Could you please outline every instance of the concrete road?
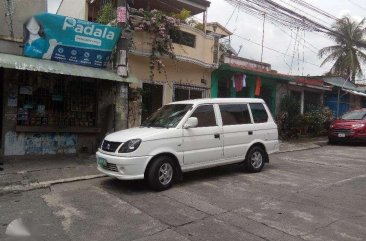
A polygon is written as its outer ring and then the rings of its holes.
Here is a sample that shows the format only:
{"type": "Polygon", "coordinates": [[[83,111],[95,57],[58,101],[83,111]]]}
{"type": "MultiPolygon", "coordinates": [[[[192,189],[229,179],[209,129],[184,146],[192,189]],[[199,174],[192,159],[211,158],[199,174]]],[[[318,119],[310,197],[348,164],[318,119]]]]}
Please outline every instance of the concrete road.
{"type": "Polygon", "coordinates": [[[89,240],[154,240],[158,241],[191,240],[278,240],[282,241],[299,240],[366,240],[366,148],[361,146],[326,146],[318,149],[272,155],[270,165],[266,166],[262,173],[254,174],[244,173],[238,165],[223,167],[186,174],[184,181],[177,184],[170,190],[160,193],[150,192],[142,182],[124,182],[109,178],[55,185],[48,189],[9,194],[0,196],[0,240],[13,240],[4,234],[8,224],[19,217],[31,231],[30,240],[89,240]]]}

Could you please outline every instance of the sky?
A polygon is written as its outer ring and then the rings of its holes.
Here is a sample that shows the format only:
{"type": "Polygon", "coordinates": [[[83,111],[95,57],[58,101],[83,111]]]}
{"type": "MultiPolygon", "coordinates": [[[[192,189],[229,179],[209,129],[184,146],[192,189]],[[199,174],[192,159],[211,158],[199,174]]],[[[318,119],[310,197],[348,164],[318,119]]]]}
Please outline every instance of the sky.
{"type": "MultiPolygon", "coordinates": [[[[56,12],[59,5],[61,1],[62,0],[47,0],[48,2],[48,11],[52,13],[55,13],[56,12]]],[[[79,1],[81,0],[76,0],[79,1]]]]}
{"type": "MultiPolygon", "coordinates": [[[[281,29],[267,21],[265,24],[265,31],[263,61],[272,65],[272,69],[284,74],[305,75],[322,75],[330,69],[331,65],[327,65],[320,67],[322,61],[317,54],[318,50],[324,47],[333,45],[334,44],[326,35],[312,32],[300,32],[298,36],[306,40],[306,45],[304,48],[302,39],[300,46],[295,45],[296,30],[292,30],[282,27],[281,29]]],[[[231,37],[231,44],[237,52],[242,45],[239,56],[250,59],[260,61],[261,55],[261,46],[263,27],[263,20],[255,18],[236,8],[224,0],[210,0],[211,5],[208,11],[208,22],[218,22],[227,27],[235,35],[231,37]]],[[[307,2],[337,17],[340,17],[348,14],[358,21],[366,16],[366,0],[304,0],[307,2]]],[[[298,12],[305,10],[289,0],[273,0],[279,3],[298,12]]],[[[48,0],[49,8],[49,12],[55,12],[61,0],[48,0]]],[[[316,15],[329,26],[332,24],[332,20],[316,15]]],[[[364,68],[365,76],[360,79],[366,79],[366,63],[364,68]]],[[[203,16],[195,16],[199,19],[203,16]]]]}

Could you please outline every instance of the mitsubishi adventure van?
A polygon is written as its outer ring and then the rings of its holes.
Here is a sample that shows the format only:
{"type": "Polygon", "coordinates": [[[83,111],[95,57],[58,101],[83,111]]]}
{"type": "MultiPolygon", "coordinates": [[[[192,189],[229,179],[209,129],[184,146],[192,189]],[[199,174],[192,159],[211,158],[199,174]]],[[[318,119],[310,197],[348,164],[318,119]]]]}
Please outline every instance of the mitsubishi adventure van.
{"type": "Polygon", "coordinates": [[[164,106],[152,115],[139,127],[116,132],[106,136],[96,154],[97,158],[97,166],[99,171],[113,177],[123,180],[145,179],[152,189],[161,191],[170,188],[176,179],[181,179],[184,172],[236,163],[241,163],[250,172],[260,172],[269,160],[268,155],[278,150],[278,130],[268,108],[262,99],[230,98],[232,99],[203,99],[175,102],[164,106]]]}

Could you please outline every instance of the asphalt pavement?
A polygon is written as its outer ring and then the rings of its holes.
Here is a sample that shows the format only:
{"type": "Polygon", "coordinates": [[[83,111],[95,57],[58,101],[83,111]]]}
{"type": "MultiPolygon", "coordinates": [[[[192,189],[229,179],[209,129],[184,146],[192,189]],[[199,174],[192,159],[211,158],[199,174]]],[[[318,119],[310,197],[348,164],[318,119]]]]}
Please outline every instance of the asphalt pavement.
{"type": "Polygon", "coordinates": [[[57,184],[44,188],[28,191],[5,193],[0,194],[0,240],[14,240],[4,232],[12,221],[21,219],[31,234],[28,240],[146,240],[168,241],[177,240],[296,240],[366,240],[366,150],[365,146],[326,146],[314,149],[276,154],[271,156],[271,161],[261,173],[253,174],[244,172],[238,164],[184,174],[184,180],[178,183],[170,190],[158,193],[150,191],[143,181],[121,181],[111,178],[101,178],[57,184]]]}

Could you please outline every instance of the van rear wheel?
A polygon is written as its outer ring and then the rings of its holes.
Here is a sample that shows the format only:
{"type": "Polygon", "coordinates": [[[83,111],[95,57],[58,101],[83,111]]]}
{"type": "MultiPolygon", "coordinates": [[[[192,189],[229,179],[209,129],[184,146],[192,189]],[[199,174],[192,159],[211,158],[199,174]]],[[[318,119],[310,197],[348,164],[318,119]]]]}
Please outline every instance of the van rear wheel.
{"type": "Polygon", "coordinates": [[[147,173],[147,180],[149,185],[152,189],[157,191],[161,191],[169,189],[172,185],[174,181],[175,177],[175,172],[174,163],[170,157],[166,156],[160,156],[155,159],[149,168],[148,172],[147,173]]]}
{"type": "Polygon", "coordinates": [[[244,166],[246,170],[253,173],[260,172],[263,168],[266,162],[268,162],[267,158],[268,158],[266,153],[264,149],[258,146],[254,146],[256,147],[253,147],[249,150],[245,161],[244,166]]]}

